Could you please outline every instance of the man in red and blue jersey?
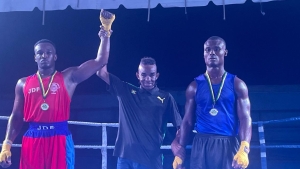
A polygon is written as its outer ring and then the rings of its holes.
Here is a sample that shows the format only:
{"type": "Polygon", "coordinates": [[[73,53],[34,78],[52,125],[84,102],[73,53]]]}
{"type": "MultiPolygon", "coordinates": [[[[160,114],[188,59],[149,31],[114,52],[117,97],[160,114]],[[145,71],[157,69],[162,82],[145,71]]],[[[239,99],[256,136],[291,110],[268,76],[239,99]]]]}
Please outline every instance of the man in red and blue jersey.
{"type": "Polygon", "coordinates": [[[67,122],[70,116],[70,105],[71,99],[77,85],[91,76],[107,64],[106,60],[100,59],[105,55],[109,55],[109,47],[111,31],[111,25],[114,20],[115,16],[107,11],[102,10],[100,14],[100,19],[102,23],[101,29],[98,34],[101,40],[97,56],[95,59],[88,60],[79,66],[68,68],[60,72],[56,70],[55,65],[57,58],[56,49],[54,43],[47,39],[43,39],[37,42],[34,46],[34,59],[37,64],[38,68],[37,72],[32,75],[20,79],[15,88],[15,97],[13,109],[7,125],[7,131],[0,156],[0,165],[5,168],[11,166],[11,145],[19,133],[23,125],[23,119],[29,123],[29,128],[23,137],[22,142],[20,169],[74,169],[74,146],[67,122]]]}

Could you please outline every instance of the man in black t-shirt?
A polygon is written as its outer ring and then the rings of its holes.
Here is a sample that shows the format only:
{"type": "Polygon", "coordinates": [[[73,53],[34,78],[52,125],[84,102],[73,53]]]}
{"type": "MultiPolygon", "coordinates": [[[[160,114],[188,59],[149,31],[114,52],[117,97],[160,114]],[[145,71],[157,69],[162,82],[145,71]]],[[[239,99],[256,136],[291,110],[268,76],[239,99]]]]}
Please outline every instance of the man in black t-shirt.
{"type": "Polygon", "coordinates": [[[167,128],[167,123],[172,122],[175,127],[180,127],[181,122],[182,120],[178,110],[176,102],[170,93],[160,90],[156,85],[156,81],[160,75],[157,71],[156,61],[150,57],[146,57],[141,59],[136,75],[140,83],[139,88],[133,85],[122,81],[117,77],[109,73],[105,67],[98,71],[97,75],[109,85],[109,92],[118,98],[119,104],[119,128],[115,146],[114,155],[118,157],[117,169],[162,169],[162,154],[160,148],[164,138],[167,128]]]}

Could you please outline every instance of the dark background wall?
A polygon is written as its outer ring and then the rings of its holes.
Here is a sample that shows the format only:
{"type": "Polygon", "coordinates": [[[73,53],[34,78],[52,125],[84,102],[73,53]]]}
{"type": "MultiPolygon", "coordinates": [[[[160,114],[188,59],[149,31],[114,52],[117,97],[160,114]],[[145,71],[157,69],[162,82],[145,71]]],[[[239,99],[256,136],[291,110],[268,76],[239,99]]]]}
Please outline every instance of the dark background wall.
{"type": "MultiPolygon", "coordinates": [[[[277,119],[299,116],[299,77],[300,71],[298,67],[300,63],[299,51],[300,25],[300,0],[290,0],[262,3],[263,10],[266,14],[262,16],[260,4],[247,0],[245,4],[226,6],[226,20],[223,20],[222,6],[216,6],[210,2],[206,7],[193,7],[187,8],[187,15],[184,14],[184,8],[163,8],[159,6],[151,10],[150,22],[147,22],[147,9],[126,9],[121,5],[119,9],[109,10],[117,15],[113,27],[114,32],[111,41],[111,51],[108,70],[117,75],[123,80],[138,85],[135,75],[140,58],[144,56],[151,56],[157,60],[158,70],[161,74],[158,82],[159,88],[172,91],[182,111],[184,100],[183,92],[194,77],[205,71],[205,66],[203,62],[203,43],[209,37],[215,35],[221,36],[226,40],[229,53],[225,61],[225,67],[227,71],[237,75],[246,82],[249,87],[252,110],[253,121],[277,119]]],[[[42,25],[42,12],[35,8],[32,12],[18,12],[0,13],[0,115],[10,115],[13,101],[15,84],[19,78],[35,73],[37,69],[33,57],[33,44],[44,37],[53,41],[57,47],[58,60],[56,64],[58,70],[62,70],[70,66],[76,66],[89,59],[93,59],[96,55],[99,42],[97,34],[99,30],[99,10],[74,10],[69,7],[62,11],[46,11],[45,25],[42,25]]],[[[106,92],[104,82],[93,76],[78,86],[73,98],[71,120],[101,122],[117,122],[118,114],[117,101],[106,92]]],[[[266,126],[266,136],[267,144],[299,144],[299,122],[266,126]]],[[[299,168],[300,164],[299,149],[271,149],[267,151],[269,168],[299,168]]],[[[101,128],[95,127],[76,126],[70,125],[71,130],[74,136],[75,144],[101,144],[101,128]]],[[[100,168],[101,150],[76,150],[76,168],[100,168]]],[[[256,169],[260,166],[260,157],[258,149],[252,149],[250,156],[251,162],[249,168],[256,169]]],[[[113,146],[116,134],[116,128],[110,128],[109,133],[109,144],[113,146]]],[[[170,167],[173,156],[169,151],[165,151],[166,168],[170,167]]],[[[13,153],[14,168],[18,166],[19,148],[14,148],[13,153]]],[[[258,145],[257,129],[254,125],[252,144],[258,145]]],[[[116,158],[110,156],[113,152],[109,151],[110,169],[115,167],[116,158]]],[[[0,127],[0,136],[4,137],[6,122],[1,122],[0,127]]],[[[166,145],[173,137],[174,132],[171,128],[166,137],[166,145]]],[[[20,144],[21,135],[17,140],[20,144]]]]}
{"type": "MultiPolygon", "coordinates": [[[[300,84],[298,76],[300,72],[298,66],[300,62],[299,52],[300,24],[300,1],[296,0],[276,1],[261,4],[266,15],[262,15],[260,11],[260,4],[247,0],[245,4],[231,5],[226,6],[226,20],[223,20],[223,6],[215,6],[211,1],[208,6],[187,8],[187,15],[184,14],[184,8],[163,8],[159,6],[151,10],[150,22],[147,22],[147,9],[126,9],[121,5],[119,9],[109,10],[116,14],[116,19],[112,27],[114,31],[111,41],[111,52],[108,69],[125,81],[137,84],[135,73],[141,57],[146,56],[154,57],[158,64],[158,70],[161,75],[158,81],[160,88],[185,88],[195,76],[205,71],[205,66],[203,60],[203,45],[206,39],[214,35],[222,36],[226,41],[229,53],[225,61],[225,67],[227,71],[237,75],[249,85],[283,85],[300,84]]],[[[57,47],[58,60],[56,64],[58,70],[62,70],[70,66],[76,66],[89,59],[95,58],[99,43],[98,31],[100,23],[98,18],[99,10],[74,10],[69,7],[62,11],[47,11],[45,17],[45,25],[42,25],[42,12],[37,9],[31,12],[18,12],[0,13],[0,82],[1,86],[0,93],[13,93],[15,84],[19,78],[35,73],[37,68],[33,58],[33,44],[44,37],[53,41],[57,47]]],[[[93,94],[104,92],[104,83],[94,76],[77,87],[76,94],[85,93],[93,94]]]]}

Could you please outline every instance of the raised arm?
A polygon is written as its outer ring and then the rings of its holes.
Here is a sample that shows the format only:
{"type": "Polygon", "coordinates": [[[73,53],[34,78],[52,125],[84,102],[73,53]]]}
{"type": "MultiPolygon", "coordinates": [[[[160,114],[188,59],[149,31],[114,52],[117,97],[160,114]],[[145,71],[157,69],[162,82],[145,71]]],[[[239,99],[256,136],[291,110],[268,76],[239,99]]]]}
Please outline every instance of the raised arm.
{"type": "Polygon", "coordinates": [[[0,165],[5,168],[11,165],[11,153],[10,149],[13,142],[19,133],[23,125],[23,119],[24,115],[23,114],[24,106],[24,102],[23,87],[25,82],[25,78],[23,78],[18,81],[16,86],[15,89],[15,98],[12,113],[8,121],[7,129],[5,139],[3,143],[2,150],[0,156],[0,165]]]}
{"type": "MultiPolygon", "coordinates": [[[[109,74],[107,70],[107,65],[104,66],[104,67],[98,70],[96,74],[97,74],[98,78],[99,77],[108,84],[110,84],[109,74]]],[[[106,63],[108,63],[109,55],[99,55],[100,50],[99,52],[98,50],[98,54],[100,58],[100,59],[106,61],[106,63]]],[[[101,32],[100,30],[99,35],[100,37],[101,32]]],[[[109,43],[108,45],[110,45],[109,43]]]]}
{"type": "Polygon", "coordinates": [[[250,150],[250,146],[249,144],[251,140],[252,134],[252,120],[250,114],[250,100],[248,94],[248,89],[245,83],[240,79],[236,77],[234,82],[235,84],[235,91],[237,98],[237,112],[240,124],[239,129],[239,135],[241,142],[240,148],[236,155],[235,156],[233,162],[233,166],[234,168],[238,168],[242,167],[245,168],[248,166],[249,162],[248,158],[248,154],[250,150]]]}
{"type": "MultiPolygon", "coordinates": [[[[110,84],[109,75],[109,73],[107,72],[107,68],[106,64],[103,68],[98,70],[96,74],[97,74],[97,76],[101,78],[103,80],[108,84],[110,84]]],[[[106,19],[105,20],[103,16],[102,18],[100,18],[101,21],[106,29],[110,30],[111,24],[108,23],[106,19]]],[[[109,55],[103,55],[99,57],[102,57],[100,58],[106,61],[106,63],[108,63],[108,59],[109,55]]]]}
{"type": "Polygon", "coordinates": [[[197,88],[196,82],[194,81],[192,82],[191,82],[186,91],[186,93],[185,114],[179,131],[177,132],[176,137],[172,143],[171,148],[172,146],[173,155],[174,153],[175,157],[173,164],[173,169],[178,169],[182,168],[181,164],[183,163],[185,156],[185,149],[194,125],[195,109],[196,104],[195,103],[195,96],[197,88]]]}
{"type": "Polygon", "coordinates": [[[103,66],[105,67],[103,68],[98,71],[96,72],[98,73],[96,73],[98,77],[99,77],[109,85],[110,85],[109,72],[107,70],[107,66],[103,66]]]}
{"type": "Polygon", "coordinates": [[[96,58],[85,62],[79,66],[66,69],[66,70],[62,72],[64,73],[64,77],[68,80],[76,84],[77,84],[85,80],[94,74],[99,70],[104,67],[107,63],[110,49],[110,36],[112,32],[110,29],[111,25],[115,18],[115,15],[107,11],[103,10],[101,10],[100,15],[100,19],[102,23],[101,29],[98,34],[101,40],[96,58]]]}

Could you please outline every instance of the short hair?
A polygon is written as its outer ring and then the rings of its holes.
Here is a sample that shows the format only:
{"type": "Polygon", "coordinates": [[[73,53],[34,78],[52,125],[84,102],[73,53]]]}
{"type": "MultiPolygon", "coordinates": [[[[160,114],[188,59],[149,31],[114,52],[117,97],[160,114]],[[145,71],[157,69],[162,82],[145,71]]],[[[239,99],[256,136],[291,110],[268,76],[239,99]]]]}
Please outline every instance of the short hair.
{"type": "Polygon", "coordinates": [[[42,39],[38,41],[34,44],[34,49],[38,44],[43,43],[50,43],[55,49],[56,51],[56,47],[55,44],[51,41],[47,39],[42,39]]]}
{"type": "Polygon", "coordinates": [[[210,37],[209,37],[205,43],[206,43],[206,42],[211,40],[212,41],[222,41],[224,44],[226,48],[226,43],[224,39],[218,36],[212,36],[210,37]]]}
{"type": "Polygon", "coordinates": [[[143,57],[140,62],[140,64],[147,65],[156,65],[156,62],[154,58],[150,57],[143,57]]]}

